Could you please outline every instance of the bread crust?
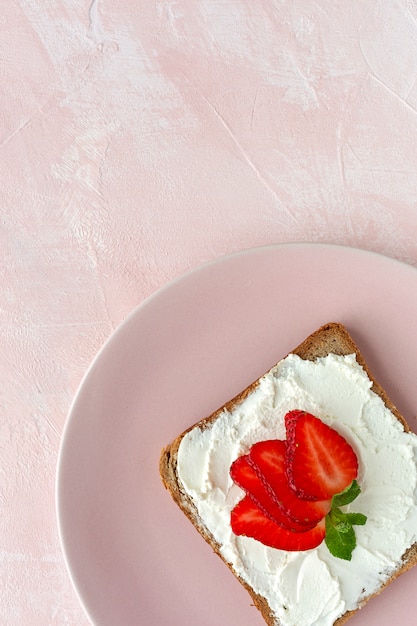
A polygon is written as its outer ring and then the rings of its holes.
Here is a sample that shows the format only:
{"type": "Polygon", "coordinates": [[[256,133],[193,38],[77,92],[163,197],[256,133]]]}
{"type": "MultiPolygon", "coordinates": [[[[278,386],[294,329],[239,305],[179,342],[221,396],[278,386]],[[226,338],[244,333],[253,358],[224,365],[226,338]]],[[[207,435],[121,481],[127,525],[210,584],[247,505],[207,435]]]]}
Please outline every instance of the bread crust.
{"type": "MultiPolygon", "coordinates": [[[[212,414],[193,425],[182,433],[169,445],[162,450],[159,463],[159,471],[164,485],[174,500],[213,550],[225,563],[251,596],[254,604],[261,612],[268,626],[279,626],[279,622],[272,612],[266,599],[258,594],[242,579],[238,576],[231,565],[221,555],[219,546],[200,518],[193,502],[186,492],[182,489],[177,473],[177,462],[178,450],[183,438],[188,432],[197,427],[203,430],[209,427],[224,410],[231,411],[240,404],[259,384],[259,379],[252,383],[232,399],[212,414]]],[[[290,352],[305,360],[314,360],[332,354],[343,356],[355,353],[357,362],[363,367],[372,383],[372,390],[381,398],[385,405],[401,423],[406,432],[411,432],[407,422],[389,398],[384,390],[374,377],[358,347],[344,326],[336,322],[331,322],[322,326],[311,334],[298,346],[290,352]]],[[[395,579],[413,566],[417,564],[417,544],[413,544],[405,553],[402,558],[402,563],[387,582],[375,593],[363,600],[361,607],[378,594],[395,579]]],[[[356,613],[357,609],[345,613],[334,622],[334,626],[342,626],[356,613]]]]}

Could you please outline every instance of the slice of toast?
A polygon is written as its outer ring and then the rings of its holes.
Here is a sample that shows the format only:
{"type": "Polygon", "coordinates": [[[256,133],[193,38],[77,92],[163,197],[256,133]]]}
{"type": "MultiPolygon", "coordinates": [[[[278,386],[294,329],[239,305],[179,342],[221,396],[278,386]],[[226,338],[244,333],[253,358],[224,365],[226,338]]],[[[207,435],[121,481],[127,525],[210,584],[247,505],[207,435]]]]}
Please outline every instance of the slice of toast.
{"type": "MultiPolygon", "coordinates": [[[[225,563],[250,594],[256,607],[260,610],[268,626],[277,626],[283,623],[272,608],[268,597],[257,592],[246,578],[240,574],[226,556],[221,545],[200,515],[193,497],[188,493],[178,474],[178,454],[181,443],[186,435],[195,429],[202,432],[213,427],[220,416],[229,415],[243,406],[246,400],[251,398],[260,384],[261,378],[253,383],[213,414],[190,427],[163,450],[160,459],[160,472],[164,486],[198,531],[225,563]]],[[[360,351],[343,325],[336,323],[328,323],[314,332],[291,352],[304,361],[319,361],[331,355],[346,356],[355,354],[356,361],[364,370],[369,379],[369,386],[401,425],[401,431],[417,440],[410,430],[405,420],[387,396],[384,390],[373,377],[360,351]]],[[[333,624],[339,626],[343,624],[370,599],[401,574],[417,563],[417,545],[413,539],[385,578],[372,593],[358,599],[358,607],[348,608],[335,617],[333,624]]],[[[417,514],[417,503],[413,502],[416,516],[417,514]]],[[[417,449],[415,442],[413,449],[417,449]]]]}

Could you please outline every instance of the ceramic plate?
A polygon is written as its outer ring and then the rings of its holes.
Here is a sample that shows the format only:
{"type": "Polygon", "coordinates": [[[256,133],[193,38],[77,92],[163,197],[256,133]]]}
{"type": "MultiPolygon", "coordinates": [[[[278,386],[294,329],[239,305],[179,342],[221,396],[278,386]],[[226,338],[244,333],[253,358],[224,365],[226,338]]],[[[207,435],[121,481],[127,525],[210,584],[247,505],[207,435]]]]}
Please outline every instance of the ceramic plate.
{"type": "MultiPolygon", "coordinates": [[[[379,255],[350,248],[317,244],[288,244],[249,250],[216,261],[176,280],[140,305],[114,333],[93,362],[77,394],[65,427],[58,465],[57,504],[59,530],[67,566],[86,613],[96,626],[196,626],[238,625],[261,626],[264,622],[248,595],[172,501],[159,480],[158,462],[161,449],[188,426],[215,410],[269,368],[319,326],[332,320],[344,323],[360,347],[374,373],[413,428],[417,411],[416,381],[417,373],[417,271],[409,266],[379,255]]],[[[400,578],[349,622],[354,626],[390,626],[394,623],[409,623],[409,615],[416,612],[417,568],[400,578]]]]}

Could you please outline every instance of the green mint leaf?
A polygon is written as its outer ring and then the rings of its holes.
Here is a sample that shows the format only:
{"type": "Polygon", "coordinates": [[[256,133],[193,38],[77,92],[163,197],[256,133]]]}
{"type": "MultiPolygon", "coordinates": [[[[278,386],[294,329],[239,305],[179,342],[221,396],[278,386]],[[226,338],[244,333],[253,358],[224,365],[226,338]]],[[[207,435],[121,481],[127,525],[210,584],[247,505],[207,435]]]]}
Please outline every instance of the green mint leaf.
{"type": "Polygon", "coordinates": [[[336,557],[350,561],[352,557],[352,553],[356,545],[356,537],[353,528],[351,527],[345,532],[339,532],[337,526],[334,526],[330,514],[328,514],[325,521],[326,525],[326,531],[325,542],[331,554],[336,557]]]}
{"type": "Polygon", "coordinates": [[[328,515],[330,516],[332,523],[335,527],[338,523],[344,521],[345,519],[346,514],[342,512],[340,508],[336,507],[332,507],[328,515]]]}
{"type": "Polygon", "coordinates": [[[359,513],[347,513],[346,515],[345,513],[346,520],[349,524],[354,525],[365,525],[367,520],[367,516],[363,514],[359,513]]]}
{"type": "Polygon", "coordinates": [[[350,531],[352,527],[352,524],[347,521],[341,521],[334,525],[334,528],[340,533],[346,533],[350,531]]]}
{"type": "Polygon", "coordinates": [[[337,507],[344,506],[352,502],[357,498],[361,491],[360,487],[356,480],[353,480],[352,482],[346,489],[332,497],[332,507],[337,507]]]}
{"type": "Polygon", "coordinates": [[[350,531],[352,524],[348,519],[346,514],[342,512],[339,508],[332,508],[328,515],[329,517],[329,523],[340,533],[346,533],[350,531]]]}
{"type": "Polygon", "coordinates": [[[351,560],[353,551],[356,546],[356,536],[353,527],[355,525],[364,525],[368,519],[363,513],[345,513],[339,507],[349,503],[355,499],[360,492],[359,486],[354,480],[353,483],[345,490],[332,498],[332,508],[325,518],[326,530],[325,542],[331,554],[336,557],[346,560],[351,560]]]}

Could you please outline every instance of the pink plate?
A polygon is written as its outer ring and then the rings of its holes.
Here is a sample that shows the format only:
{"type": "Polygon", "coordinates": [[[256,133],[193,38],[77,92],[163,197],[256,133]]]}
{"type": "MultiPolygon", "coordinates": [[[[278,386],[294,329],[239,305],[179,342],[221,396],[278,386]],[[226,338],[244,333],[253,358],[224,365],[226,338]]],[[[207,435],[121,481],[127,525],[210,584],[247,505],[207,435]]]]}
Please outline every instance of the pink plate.
{"type": "MultiPolygon", "coordinates": [[[[96,626],[216,626],[220,625],[261,626],[264,622],[245,591],[171,500],[159,480],[158,465],[160,450],[187,427],[207,415],[255,379],[323,323],[336,320],[344,323],[358,342],[372,370],[413,428],[417,411],[417,271],[410,266],[373,253],[339,246],[315,244],[287,244],[248,250],[213,262],[176,280],[140,305],[109,339],[92,364],[76,396],[64,432],[58,465],[57,507],[60,536],[70,575],[87,614],[96,626]]],[[[352,626],[390,626],[394,623],[409,623],[409,616],[417,612],[417,568],[405,574],[351,620],[352,626]]]]}

